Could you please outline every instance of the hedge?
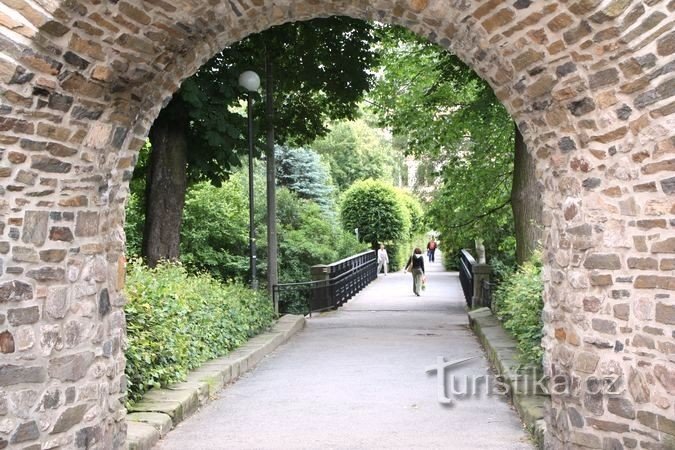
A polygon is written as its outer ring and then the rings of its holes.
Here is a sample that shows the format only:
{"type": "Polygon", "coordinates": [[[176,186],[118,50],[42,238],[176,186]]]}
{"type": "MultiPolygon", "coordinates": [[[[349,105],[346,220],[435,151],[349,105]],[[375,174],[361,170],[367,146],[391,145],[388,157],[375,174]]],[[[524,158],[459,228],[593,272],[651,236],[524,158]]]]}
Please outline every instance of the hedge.
{"type": "Polygon", "coordinates": [[[265,295],[259,295],[240,284],[222,284],[207,274],[189,275],[181,265],[165,263],[151,269],[134,259],[128,265],[126,292],[128,301],[125,307],[127,321],[126,368],[128,404],[139,400],[145,392],[154,387],[164,387],[172,383],[184,380],[189,370],[199,367],[205,361],[225,354],[244,343],[247,339],[269,327],[273,321],[274,313],[271,303],[265,295]]]}

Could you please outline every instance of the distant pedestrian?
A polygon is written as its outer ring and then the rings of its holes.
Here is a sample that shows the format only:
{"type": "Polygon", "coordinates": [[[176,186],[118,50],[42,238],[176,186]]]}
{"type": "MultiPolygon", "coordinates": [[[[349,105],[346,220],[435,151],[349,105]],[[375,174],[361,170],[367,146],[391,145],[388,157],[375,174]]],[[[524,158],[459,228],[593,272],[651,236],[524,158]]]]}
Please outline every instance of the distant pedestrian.
{"type": "Polygon", "coordinates": [[[420,292],[423,284],[425,275],[424,260],[421,248],[415,248],[406,265],[404,269],[404,273],[410,270],[413,276],[413,291],[415,295],[420,296],[420,292]]]}
{"type": "Polygon", "coordinates": [[[388,270],[389,258],[386,250],[384,244],[380,244],[380,248],[377,252],[377,259],[378,265],[377,272],[378,276],[382,269],[384,270],[384,274],[386,277],[388,270]]]}
{"type": "Polygon", "coordinates": [[[437,242],[436,244],[435,238],[432,237],[430,241],[428,242],[427,247],[427,255],[430,262],[435,262],[435,253],[437,246],[437,242]]]}

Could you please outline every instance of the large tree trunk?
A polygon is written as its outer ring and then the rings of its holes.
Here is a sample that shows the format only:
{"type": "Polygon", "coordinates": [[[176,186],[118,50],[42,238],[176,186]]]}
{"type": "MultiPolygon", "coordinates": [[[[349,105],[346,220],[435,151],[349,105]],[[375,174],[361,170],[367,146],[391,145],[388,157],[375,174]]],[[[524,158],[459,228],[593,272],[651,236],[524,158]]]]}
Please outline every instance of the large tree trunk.
{"type": "Polygon", "coordinates": [[[511,203],[513,212],[516,241],[516,260],[520,264],[527,260],[537,248],[542,237],[542,201],[540,184],[536,177],[536,162],[527,149],[522,135],[516,125],[515,130],[515,152],[511,203]]]}
{"type": "MultiPolygon", "coordinates": [[[[269,49],[267,49],[265,64],[266,84],[266,102],[265,107],[267,120],[266,121],[267,131],[266,152],[267,220],[268,267],[268,293],[273,297],[273,289],[274,285],[278,284],[278,247],[276,217],[276,180],[275,147],[274,110],[272,61],[269,49]]],[[[278,312],[278,305],[275,298],[275,312],[278,312]]]]}
{"type": "Polygon", "coordinates": [[[177,116],[165,109],[160,114],[150,130],[150,138],[152,146],[146,184],[146,205],[145,226],[143,240],[143,254],[149,266],[154,267],[159,260],[175,260],[179,258],[180,233],[187,182],[186,177],[187,134],[185,117],[177,116]]]}

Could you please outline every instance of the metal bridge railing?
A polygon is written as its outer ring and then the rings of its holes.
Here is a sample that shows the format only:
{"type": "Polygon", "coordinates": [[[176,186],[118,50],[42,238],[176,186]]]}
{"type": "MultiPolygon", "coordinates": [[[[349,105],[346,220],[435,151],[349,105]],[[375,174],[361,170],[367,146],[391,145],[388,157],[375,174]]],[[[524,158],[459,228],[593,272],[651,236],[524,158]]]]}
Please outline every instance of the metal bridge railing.
{"type": "Polygon", "coordinates": [[[473,266],[477,263],[473,257],[466,249],[460,250],[459,278],[467,304],[470,308],[472,305],[472,300],[474,293],[473,266]]]}
{"type": "Polygon", "coordinates": [[[336,308],[342,305],[371,282],[377,278],[377,260],[375,251],[367,251],[325,266],[315,266],[316,272],[325,279],[303,282],[278,284],[273,287],[274,300],[279,306],[281,314],[288,312],[288,306],[293,303],[306,305],[306,311],[311,317],[311,313],[336,308]]]}

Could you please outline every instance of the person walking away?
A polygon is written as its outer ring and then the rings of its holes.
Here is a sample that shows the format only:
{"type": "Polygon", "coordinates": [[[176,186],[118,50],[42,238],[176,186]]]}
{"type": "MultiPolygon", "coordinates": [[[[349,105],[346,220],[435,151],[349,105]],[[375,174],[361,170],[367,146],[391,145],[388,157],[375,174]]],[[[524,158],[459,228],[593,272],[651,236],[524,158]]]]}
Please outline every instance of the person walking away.
{"type": "Polygon", "coordinates": [[[388,270],[388,265],[389,261],[387,252],[385,248],[384,244],[380,244],[380,247],[377,252],[377,260],[378,264],[377,273],[379,275],[381,270],[384,269],[384,274],[386,277],[388,270]]]}
{"type": "Polygon", "coordinates": [[[435,262],[435,251],[437,247],[437,242],[436,244],[435,238],[432,237],[430,241],[428,242],[427,247],[427,251],[429,262],[435,262]]]}
{"type": "Polygon", "coordinates": [[[422,288],[423,279],[425,275],[424,260],[421,248],[415,248],[406,265],[404,269],[404,273],[410,270],[413,276],[413,291],[415,295],[420,296],[420,292],[422,288]]]}

